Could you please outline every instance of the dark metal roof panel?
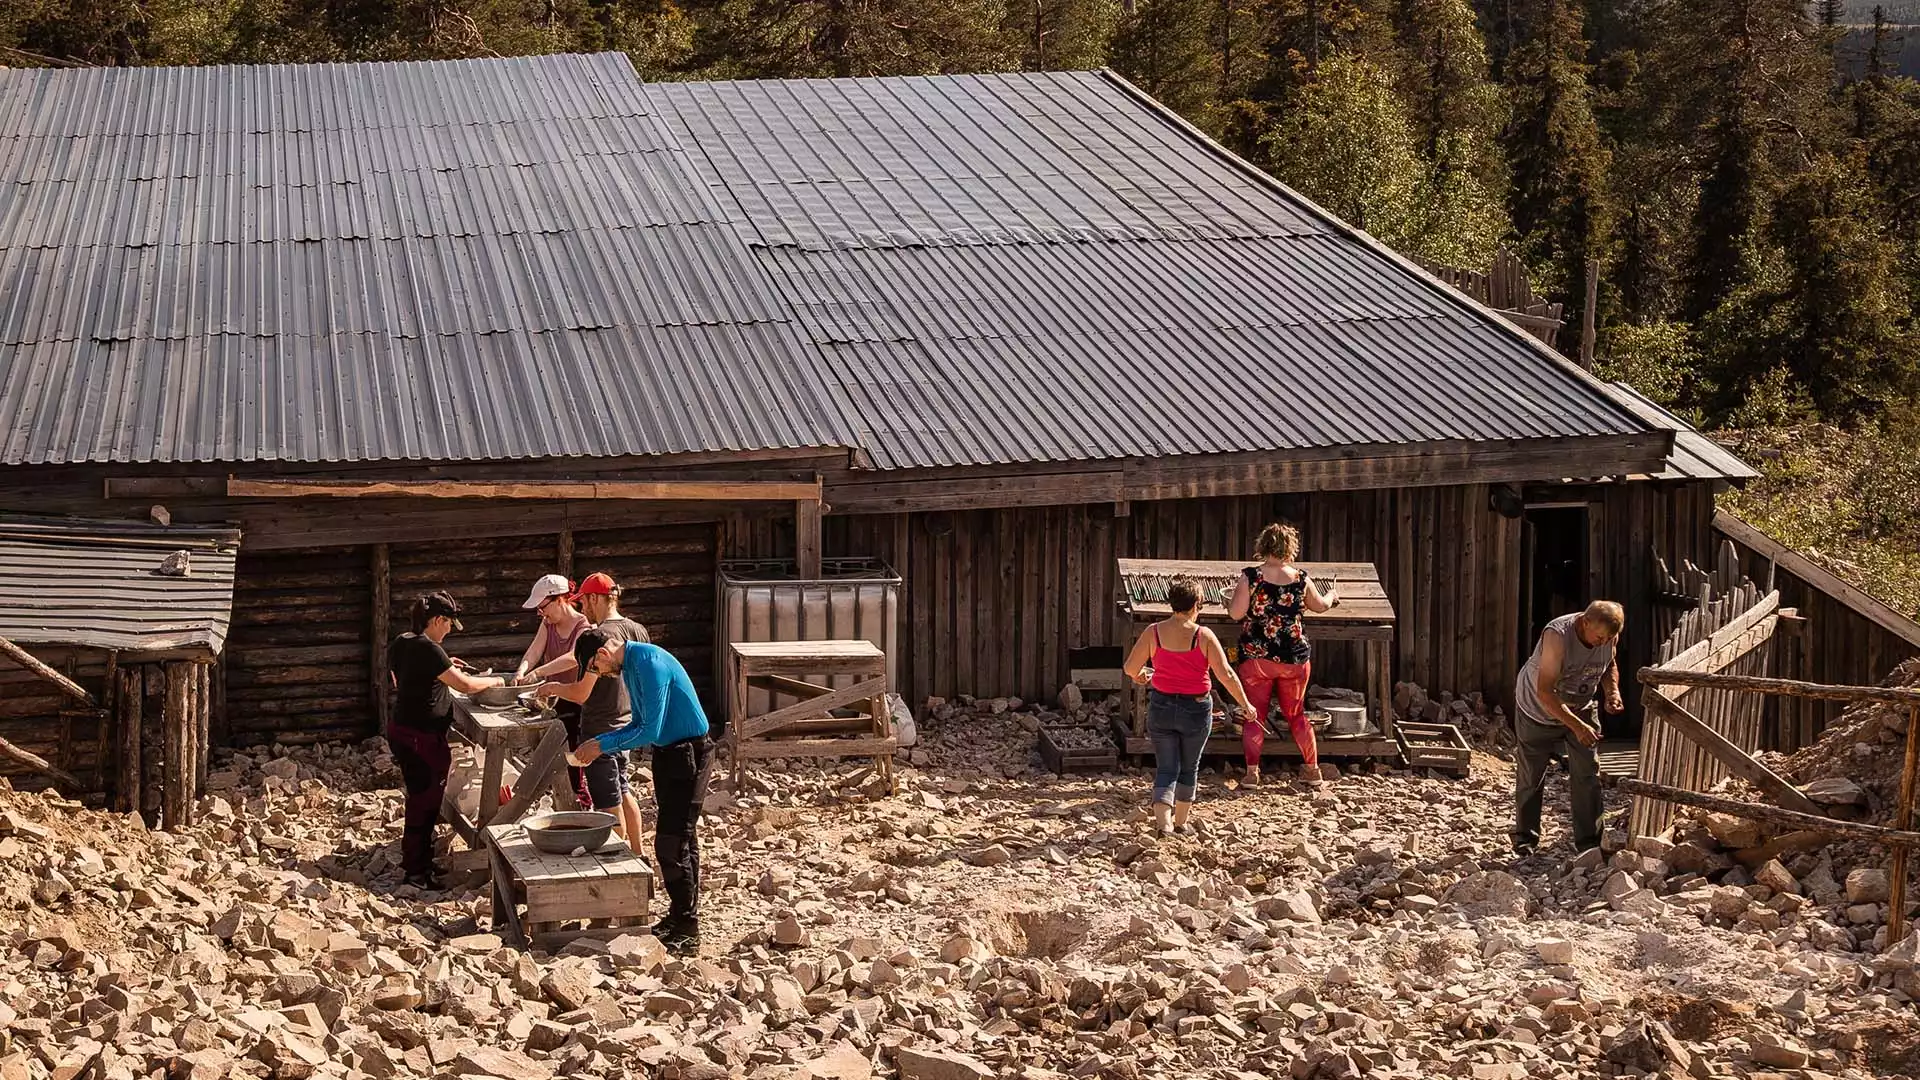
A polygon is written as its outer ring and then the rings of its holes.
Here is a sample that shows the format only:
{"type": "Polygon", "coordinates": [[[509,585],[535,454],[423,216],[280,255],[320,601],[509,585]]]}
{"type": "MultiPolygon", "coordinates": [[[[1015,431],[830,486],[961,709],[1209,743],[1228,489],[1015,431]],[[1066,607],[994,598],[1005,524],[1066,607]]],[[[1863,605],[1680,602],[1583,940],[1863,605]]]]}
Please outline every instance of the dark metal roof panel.
{"type": "Polygon", "coordinates": [[[96,461],[332,461],[646,455],[736,449],[854,447],[857,435],[811,344],[620,54],[452,62],[181,69],[0,70],[0,464],[96,461]]]}
{"type": "Polygon", "coordinates": [[[1586,376],[1483,310],[1331,221],[1320,209],[1256,174],[1104,73],[1029,74],[649,85],[648,96],[667,107],[719,201],[727,206],[867,425],[873,461],[883,467],[1036,462],[1453,440],[1492,441],[1645,434],[1650,425],[1586,376]]]}
{"type": "Polygon", "coordinates": [[[159,527],[128,523],[9,518],[0,521],[0,636],[22,644],[65,645],[140,651],[185,650],[217,655],[222,649],[230,621],[238,533],[227,530],[159,527]],[[190,573],[184,577],[162,576],[154,572],[170,552],[188,550],[190,573]]]}
{"type": "Polygon", "coordinates": [[[1656,475],[1655,479],[1724,480],[1739,483],[1759,477],[1760,473],[1710,437],[1638,391],[1625,381],[1615,381],[1610,384],[1625,405],[1652,424],[1675,431],[1674,444],[1664,470],[1656,475]]]}

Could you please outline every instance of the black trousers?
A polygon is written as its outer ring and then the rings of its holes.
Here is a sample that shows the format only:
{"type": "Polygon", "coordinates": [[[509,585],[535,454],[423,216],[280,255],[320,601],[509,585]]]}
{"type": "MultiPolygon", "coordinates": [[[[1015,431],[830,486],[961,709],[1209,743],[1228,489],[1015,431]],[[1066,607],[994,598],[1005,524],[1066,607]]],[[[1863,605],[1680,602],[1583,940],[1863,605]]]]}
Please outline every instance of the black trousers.
{"type": "Polygon", "coordinates": [[[712,743],[707,735],[652,749],[652,765],[657,811],[654,848],[658,874],[670,901],[669,916],[697,922],[699,883],[698,821],[707,791],[710,772],[712,743]]]}

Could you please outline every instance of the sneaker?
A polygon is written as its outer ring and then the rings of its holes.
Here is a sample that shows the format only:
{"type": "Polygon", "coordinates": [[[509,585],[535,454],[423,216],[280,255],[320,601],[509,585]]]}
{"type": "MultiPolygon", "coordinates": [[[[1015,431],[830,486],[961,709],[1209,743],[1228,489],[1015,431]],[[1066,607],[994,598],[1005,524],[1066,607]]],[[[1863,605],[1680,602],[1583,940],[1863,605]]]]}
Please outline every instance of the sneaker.
{"type": "Polygon", "coordinates": [[[1536,845],[1525,844],[1517,845],[1513,848],[1515,859],[1527,859],[1535,857],[1538,853],[1536,845]]]}
{"type": "Polygon", "coordinates": [[[440,891],[443,887],[442,883],[435,872],[409,873],[403,878],[403,883],[424,891],[440,891]]]}
{"type": "Polygon", "coordinates": [[[683,917],[670,915],[653,926],[652,933],[668,951],[676,954],[697,952],[700,941],[697,920],[689,920],[683,917]]]}
{"type": "Polygon", "coordinates": [[[1311,788],[1320,788],[1324,783],[1324,777],[1318,765],[1308,765],[1304,764],[1300,767],[1299,774],[1301,782],[1311,788]]]}
{"type": "Polygon", "coordinates": [[[1258,787],[1261,783],[1261,774],[1258,767],[1247,768],[1239,781],[1240,785],[1244,787],[1258,787]]]}

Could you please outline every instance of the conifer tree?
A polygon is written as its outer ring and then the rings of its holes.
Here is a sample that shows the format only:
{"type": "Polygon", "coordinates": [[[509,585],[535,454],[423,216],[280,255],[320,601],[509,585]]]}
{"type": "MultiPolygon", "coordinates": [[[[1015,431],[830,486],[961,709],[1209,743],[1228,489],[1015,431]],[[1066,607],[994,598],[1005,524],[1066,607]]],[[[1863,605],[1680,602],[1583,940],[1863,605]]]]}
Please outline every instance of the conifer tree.
{"type": "Polygon", "coordinates": [[[1137,0],[1133,13],[1122,15],[1113,38],[1110,61],[1113,67],[1155,98],[1204,128],[1214,129],[1219,87],[1218,64],[1209,37],[1216,5],[1212,0],[1137,0]]]}

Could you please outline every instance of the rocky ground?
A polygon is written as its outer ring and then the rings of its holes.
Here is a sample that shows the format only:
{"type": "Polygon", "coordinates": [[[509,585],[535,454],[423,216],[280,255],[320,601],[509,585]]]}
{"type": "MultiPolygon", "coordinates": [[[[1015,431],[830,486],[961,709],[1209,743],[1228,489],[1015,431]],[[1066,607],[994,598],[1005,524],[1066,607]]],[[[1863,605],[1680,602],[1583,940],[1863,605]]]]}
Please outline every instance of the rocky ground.
{"type": "Polygon", "coordinates": [[[706,939],[699,957],[671,958],[645,935],[538,956],[501,946],[479,886],[426,896],[397,884],[398,782],[383,744],[239,753],[219,763],[200,826],[177,836],[41,795],[0,790],[0,796],[0,1080],[79,1080],[459,1076],[615,1078],[1331,1077],[1920,1076],[1915,941],[1881,948],[1886,881],[1872,866],[1836,867],[1829,852],[1799,851],[1743,866],[1763,838],[1730,819],[1685,819],[1670,837],[1575,861],[1563,845],[1519,864],[1505,854],[1511,770],[1485,755],[1465,781],[1372,768],[1346,772],[1312,793],[1289,782],[1245,790],[1209,772],[1192,833],[1158,841],[1146,831],[1141,771],[1059,779],[1038,770],[1033,730],[1060,717],[1005,700],[933,707],[889,797],[861,767],[760,771],[739,791],[716,789],[704,830],[706,939]]]}

